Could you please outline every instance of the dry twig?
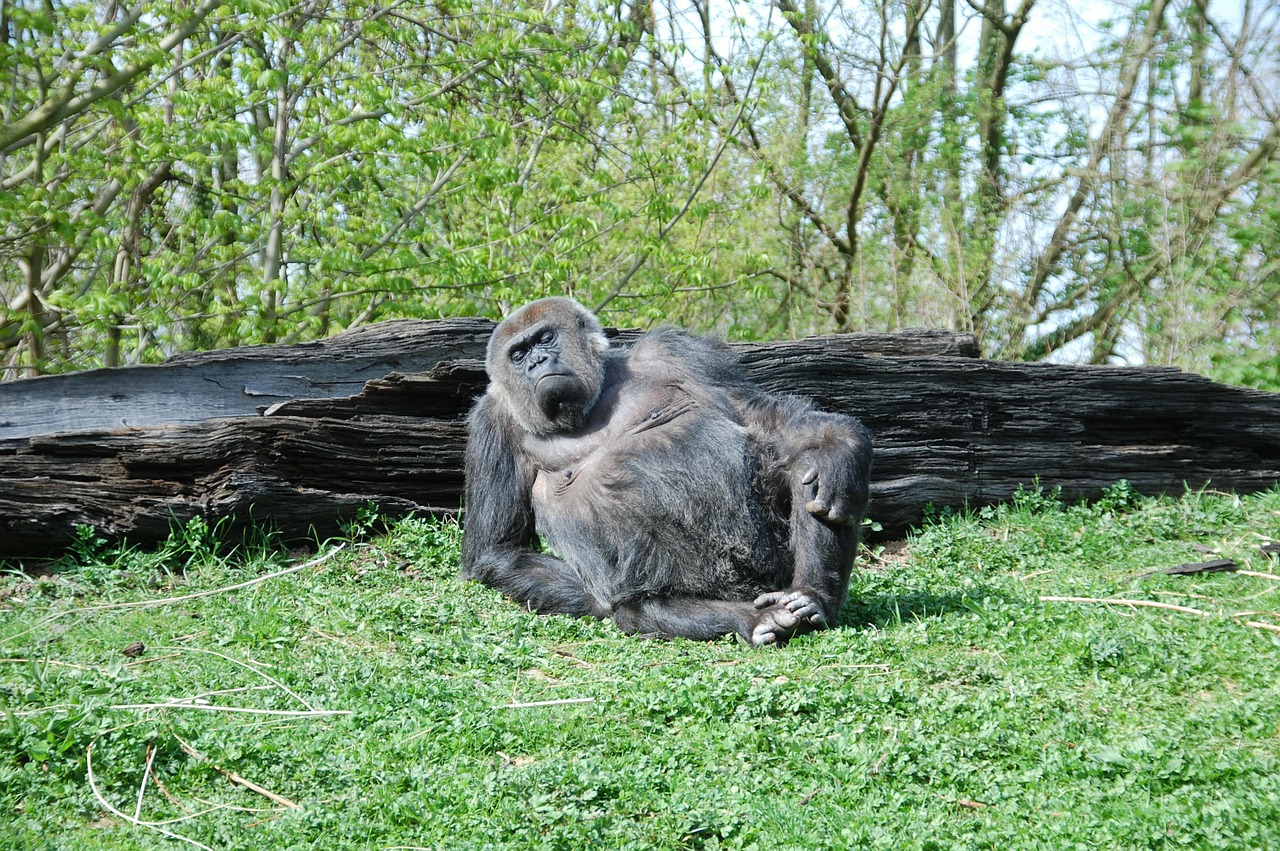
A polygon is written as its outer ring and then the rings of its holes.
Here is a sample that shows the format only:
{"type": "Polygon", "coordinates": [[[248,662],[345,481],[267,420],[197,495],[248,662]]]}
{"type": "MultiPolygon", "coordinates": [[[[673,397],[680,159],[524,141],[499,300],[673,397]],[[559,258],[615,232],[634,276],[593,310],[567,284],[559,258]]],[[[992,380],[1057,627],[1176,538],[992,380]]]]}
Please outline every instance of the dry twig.
{"type": "Polygon", "coordinates": [[[512,702],[494,707],[497,709],[507,709],[541,707],[562,705],[579,704],[585,704],[594,702],[595,698],[591,697],[585,697],[583,698],[573,698],[552,700],[525,702],[512,702]]]}
{"type": "MultiPolygon", "coordinates": [[[[1217,616],[1213,613],[1189,607],[1153,601],[1113,598],[1070,597],[1059,596],[1042,596],[1038,598],[1041,602],[1060,602],[1155,608],[1210,618],[1217,616]]],[[[1249,620],[1241,620],[1240,614],[1226,615],[1221,615],[1249,627],[1280,632],[1280,626],[1249,620]]]]}
{"type": "Polygon", "coordinates": [[[1078,603],[1155,608],[1180,612],[1203,617],[1213,617],[1211,613],[1189,607],[1155,601],[1111,598],[1074,597],[1068,596],[1041,596],[1037,598],[1042,602],[1055,602],[1078,603]]]}
{"type": "Polygon", "coordinates": [[[136,820],[140,820],[144,796],[149,778],[152,773],[152,768],[156,753],[156,749],[152,743],[148,743],[146,749],[146,759],[142,779],[140,783],[137,797],[134,816],[136,820]]]}
{"type": "Polygon", "coordinates": [[[92,792],[95,798],[102,807],[112,814],[125,821],[157,832],[170,838],[184,842],[207,851],[214,850],[195,840],[167,830],[155,824],[145,822],[131,816],[117,809],[106,800],[97,786],[91,758],[96,741],[90,743],[86,751],[86,762],[87,778],[92,792]]]}
{"type": "Polygon", "coordinates": [[[172,650],[182,652],[192,652],[203,653],[217,657],[248,670],[263,678],[295,699],[310,711],[314,710],[314,707],[299,695],[279,681],[264,672],[256,665],[233,658],[220,652],[203,648],[194,648],[162,647],[161,650],[172,650]]]}
{"type": "Polygon", "coordinates": [[[307,562],[233,585],[180,596],[148,600],[142,600],[73,608],[51,613],[42,618],[31,628],[4,638],[5,641],[10,641],[47,627],[51,623],[65,616],[76,614],[86,614],[112,610],[157,607],[240,590],[321,564],[345,548],[345,543],[339,545],[332,550],[307,562]]]}
{"type": "Polygon", "coordinates": [[[0,664],[23,664],[32,663],[70,668],[75,670],[84,671],[90,671],[94,669],[90,667],[52,659],[12,658],[4,658],[0,660],[0,664]]]}
{"type": "Polygon", "coordinates": [[[343,710],[277,710],[227,706],[177,701],[158,703],[118,704],[106,707],[115,710],[183,709],[214,712],[223,712],[233,714],[250,714],[289,718],[299,718],[341,716],[353,715],[353,711],[343,710]]]}
{"type": "Polygon", "coordinates": [[[110,610],[134,608],[148,608],[182,602],[244,589],[312,567],[317,566],[343,550],[345,543],[309,561],[262,576],[229,586],[174,597],[107,604],[69,609],[55,614],[59,616],[70,614],[89,613],[110,610]]]}
{"type": "Polygon", "coordinates": [[[183,751],[198,761],[209,763],[213,768],[226,777],[234,784],[243,786],[263,796],[284,807],[292,809],[299,808],[298,804],[251,781],[235,773],[222,768],[211,762],[203,755],[198,752],[188,743],[180,738],[175,736],[183,751]]]}

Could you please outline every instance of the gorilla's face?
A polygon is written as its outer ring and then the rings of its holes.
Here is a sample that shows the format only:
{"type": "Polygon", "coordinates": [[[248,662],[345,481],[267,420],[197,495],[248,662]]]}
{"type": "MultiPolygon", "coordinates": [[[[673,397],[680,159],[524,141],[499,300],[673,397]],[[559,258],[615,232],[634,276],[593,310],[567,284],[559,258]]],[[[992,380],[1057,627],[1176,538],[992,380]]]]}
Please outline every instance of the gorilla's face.
{"type": "Polygon", "coordinates": [[[522,374],[537,406],[548,420],[573,419],[585,415],[593,399],[593,395],[581,377],[567,364],[563,354],[563,345],[556,328],[549,323],[540,323],[512,343],[506,352],[514,372],[522,374]]]}
{"type": "Polygon", "coordinates": [[[549,298],[527,305],[498,326],[490,342],[486,370],[506,403],[526,430],[542,436],[575,431],[581,428],[601,392],[604,378],[604,360],[607,343],[597,320],[576,302],[561,298],[549,298]]]}

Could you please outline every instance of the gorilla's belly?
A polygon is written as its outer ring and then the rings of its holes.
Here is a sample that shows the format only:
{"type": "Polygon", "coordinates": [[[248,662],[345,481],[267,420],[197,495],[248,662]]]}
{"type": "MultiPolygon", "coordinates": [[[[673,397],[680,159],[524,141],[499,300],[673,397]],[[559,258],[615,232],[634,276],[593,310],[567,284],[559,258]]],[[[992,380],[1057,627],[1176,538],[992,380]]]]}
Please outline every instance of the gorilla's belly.
{"type": "MultiPolygon", "coordinates": [[[[683,397],[624,420],[626,427],[610,428],[582,447],[586,451],[556,456],[565,465],[538,471],[532,495],[538,531],[549,548],[582,573],[603,585],[627,576],[630,594],[677,595],[714,587],[752,592],[790,571],[784,525],[775,506],[765,504],[759,484],[762,460],[742,426],[716,409],[683,397]]],[[[616,587],[596,587],[597,596],[616,601],[616,587]]]]}

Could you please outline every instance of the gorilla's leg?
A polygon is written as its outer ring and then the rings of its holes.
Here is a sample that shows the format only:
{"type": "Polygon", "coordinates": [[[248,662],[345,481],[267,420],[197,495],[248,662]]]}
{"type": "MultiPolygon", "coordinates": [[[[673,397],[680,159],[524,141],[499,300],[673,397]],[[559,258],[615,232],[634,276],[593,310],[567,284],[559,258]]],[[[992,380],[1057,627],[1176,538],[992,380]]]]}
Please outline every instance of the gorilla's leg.
{"type": "Polygon", "coordinates": [[[752,638],[754,644],[767,644],[785,641],[794,635],[820,628],[833,626],[847,595],[849,579],[859,543],[859,527],[855,525],[831,523],[813,514],[803,498],[803,483],[793,493],[791,520],[791,541],[795,565],[792,581],[788,588],[762,594],[753,603],[762,612],[752,638]]]}
{"type": "Polygon", "coordinates": [[[729,633],[736,633],[748,639],[759,614],[751,602],[685,598],[643,598],[616,604],[613,609],[613,621],[624,633],[663,637],[682,637],[701,640],[710,640],[729,633]]]}
{"type": "Polygon", "coordinates": [[[715,600],[701,598],[641,599],[615,605],[612,618],[621,631],[631,634],[659,637],[683,637],[698,640],[709,640],[733,632],[746,639],[754,646],[782,643],[791,637],[817,628],[822,609],[814,598],[802,592],[776,592],[779,599],[774,603],[764,605],[754,602],[715,600]]]}

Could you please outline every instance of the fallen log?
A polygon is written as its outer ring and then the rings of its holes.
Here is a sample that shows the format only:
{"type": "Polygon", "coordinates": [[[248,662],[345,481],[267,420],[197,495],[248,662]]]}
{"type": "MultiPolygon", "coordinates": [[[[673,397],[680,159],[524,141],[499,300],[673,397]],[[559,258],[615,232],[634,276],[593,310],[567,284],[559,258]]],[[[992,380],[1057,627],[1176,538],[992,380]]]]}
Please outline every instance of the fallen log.
{"type": "MultiPolygon", "coordinates": [[[[93,370],[0,383],[0,448],[9,440],[68,432],[196,423],[216,418],[260,415],[272,405],[297,399],[336,399],[358,394],[367,382],[394,373],[428,372],[441,363],[482,360],[495,322],[480,318],[459,318],[435,321],[395,320],[356,329],[322,341],[293,345],[261,345],[209,352],[179,354],[163,364],[93,370]]],[[[810,339],[870,354],[897,356],[922,355],[977,357],[977,345],[971,335],[914,329],[894,334],[854,334],[810,339]]],[[[640,332],[606,328],[606,333],[624,346],[640,332]]]]}
{"type": "MultiPolygon", "coordinates": [[[[107,537],[146,543],[196,516],[233,525],[270,524],[287,539],[329,534],[371,502],[386,516],[458,510],[466,412],[486,383],[481,360],[492,322],[461,318],[439,322],[389,322],[304,346],[264,346],[182,356],[167,363],[0,383],[0,558],[46,555],[71,542],[78,526],[92,526],[107,537]]],[[[1022,484],[1061,489],[1065,499],[1091,497],[1123,478],[1144,494],[1210,486],[1244,492],[1273,487],[1280,479],[1280,395],[1233,388],[1173,369],[1019,364],[979,360],[971,337],[932,332],[885,335],[845,335],[737,347],[751,376],[772,389],[814,397],[821,407],[860,416],[877,438],[871,516],[893,535],[919,521],[926,506],[957,508],[1004,501],[1022,484]]],[[[634,333],[615,334],[624,346],[634,333]]]]}

